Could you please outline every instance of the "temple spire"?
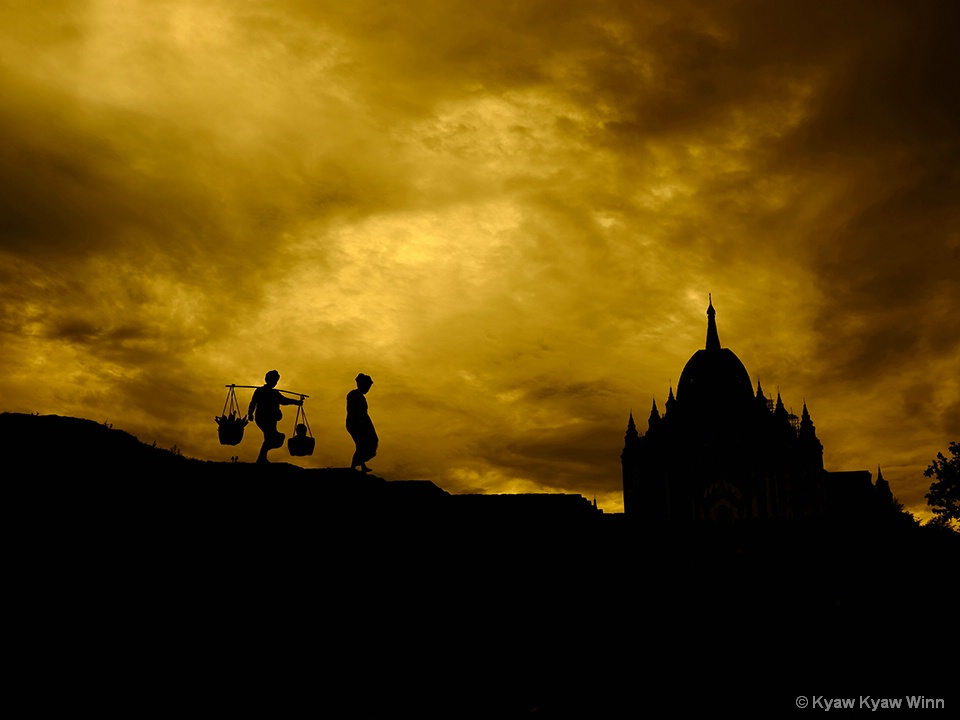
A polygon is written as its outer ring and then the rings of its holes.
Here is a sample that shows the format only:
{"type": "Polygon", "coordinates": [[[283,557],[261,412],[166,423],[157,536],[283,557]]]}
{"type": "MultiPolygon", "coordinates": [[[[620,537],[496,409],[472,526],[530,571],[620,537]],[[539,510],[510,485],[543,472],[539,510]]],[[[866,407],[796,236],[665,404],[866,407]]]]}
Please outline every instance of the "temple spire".
{"type": "Polygon", "coordinates": [[[630,458],[638,450],[641,439],[635,423],[633,415],[631,410],[624,438],[624,449],[620,459],[623,461],[630,458]]]}
{"type": "Polygon", "coordinates": [[[659,425],[661,418],[656,402],[654,397],[651,412],[649,416],[648,423],[648,429],[652,430],[659,425]]]}
{"type": "Polygon", "coordinates": [[[757,388],[755,398],[758,407],[768,412],[772,412],[772,402],[767,399],[763,391],[759,378],[758,377],[757,388]]]}
{"type": "Polygon", "coordinates": [[[778,387],[778,391],[776,403],[774,410],[774,415],[779,418],[784,419],[788,419],[788,414],[782,400],[782,398],[778,387]]]}
{"type": "Polygon", "coordinates": [[[712,294],[709,294],[709,305],[707,310],[708,322],[706,345],[706,350],[717,350],[721,349],[715,317],[716,312],[712,304],[712,294]]]}
{"type": "Polygon", "coordinates": [[[803,408],[799,428],[799,434],[801,438],[816,438],[816,430],[809,413],[804,398],[803,408]]]}
{"type": "Polygon", "coordinates": [[[875,485],[878,495],[883,503],[894,505],[896,501],[893,496],[889,483],[883,478],[879,463],[878,465],[877,472],[877,479],[875,485]]]}

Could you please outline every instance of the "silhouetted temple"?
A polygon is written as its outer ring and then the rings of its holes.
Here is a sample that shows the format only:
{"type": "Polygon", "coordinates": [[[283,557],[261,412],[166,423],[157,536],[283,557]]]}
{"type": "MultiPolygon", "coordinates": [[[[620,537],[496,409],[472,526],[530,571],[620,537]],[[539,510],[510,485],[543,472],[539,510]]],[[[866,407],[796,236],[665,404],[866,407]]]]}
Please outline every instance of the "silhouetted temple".
{"type": "MultiPolygon", "coordinates": [[[[867,471],[832,473],[824,472],[823,448],[805,403],[800,418],[787,411],[778,392],[775,403],[766,397],[758,380],[755,391],[743,363],[730,349],[721,347],[712,299],[707,310],[706,348],[696,351],[682,370],[675,397],[671,386],[663,416],[654,401],[645,435],[638,432],[631,412],[621,456],[625,513],[634,519],[649,520],[651,524],[816,518],[876,507],[878,494],[867,471]]],[[[890,506],[893,498],[884,482],[890,506]]]]}

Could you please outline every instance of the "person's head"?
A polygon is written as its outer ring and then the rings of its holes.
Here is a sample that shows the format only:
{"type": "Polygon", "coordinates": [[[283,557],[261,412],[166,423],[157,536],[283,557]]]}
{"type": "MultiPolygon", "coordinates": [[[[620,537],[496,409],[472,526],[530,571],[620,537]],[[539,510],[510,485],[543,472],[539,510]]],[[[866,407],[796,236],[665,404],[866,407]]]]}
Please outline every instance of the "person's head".
{"type": "Polygon", "coordinates": [[[280,376],[279,372],[275,370],[271,370],[265,374],[265,380],[266,384],[272,387],[276,385],[279,382],[280,376]]]}
{"type": "Polygon", "coordinates": [[[298,436],[305,436],[307,432],[307,426],[303,423],[297,423],[295,430],[295,434],[298,436]]]}
{"type": "Polygon", "coordinates": [[[357,387],[363,392],[365,393],[369,390],[373,383],[373,381],[371,377],[361,372],[356,378],[357,387]]]}

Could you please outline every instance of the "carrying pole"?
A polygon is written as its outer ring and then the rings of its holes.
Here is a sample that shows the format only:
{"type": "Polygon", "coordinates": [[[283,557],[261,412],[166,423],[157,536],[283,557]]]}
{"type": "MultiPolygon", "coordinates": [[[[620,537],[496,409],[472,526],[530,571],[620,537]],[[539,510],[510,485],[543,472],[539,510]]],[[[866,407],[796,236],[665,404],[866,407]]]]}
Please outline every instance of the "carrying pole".
{"type": "MultiPolygon", "coordinates": [[[[299,392],[280,389],[278,388],[272,388],[279,392],[297,396],[304,399],[309,398],[309,396],[299,392]]],[[[253,386],[239,385],[229,384],[224,387],[231,388],[236,388],[257,389],[263,386],[253,386]]]]}

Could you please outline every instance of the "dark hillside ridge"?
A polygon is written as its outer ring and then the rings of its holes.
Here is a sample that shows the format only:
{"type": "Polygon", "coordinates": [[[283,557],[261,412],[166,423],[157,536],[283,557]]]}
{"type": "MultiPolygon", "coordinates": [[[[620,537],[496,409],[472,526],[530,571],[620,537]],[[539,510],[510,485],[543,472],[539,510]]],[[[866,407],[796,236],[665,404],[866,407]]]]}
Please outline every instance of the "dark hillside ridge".
{"type": "Polygon", "coordinates": [[[681,694],[684,709],[754,708],[776,716],[801,693],[910,693],[938,697],[947,690],[936,675],[945,668],[934,651],[918,652],[906,623],[933,624],[956,602],[949,579],[960,562],[957,543],[915,528],[804,528],[750,536],[652,533],[575,495],[455,495],[426,480],[390,481],[344,469],[305,469],[283,462],[264,467],[188,459],[87,419],[0,414],[7,509],[16,519],[12,592],[29,624],[38,668],[55,661],[71,671],[55,683],[76,705],[129,710],[124,693],[170,709],[196,706],[197,695],[212,706],[276,711],[289,702],[357,717],[394,716],[399,709],[447,717],[600,717],[607,711],[648,712],[667,689],[681,694]],[[850,667],[873,684],[851,687],[850,667]]]}
{"type": "Polygon", "coordinates": [[[281,461],[265,465],[204,461],[188,458],[173,451],[142,443],[131,434],[90,420],[69,417],[1,413],[0,436],[11,473],[61,482],[80,483],[91,492],[108,487],[129,498],[141,493],[153,504],[187,505],[191,502],[251,501],[268,505],[275,501],[284,504],[284,512],[295,514],[331,514],[345,522],[359,522],[369,513],[385,512],[391,515],[482,514],[525,519],[566,520],[573,522],[595,522],[603,514],[582,496],[573,494],[454,496],[428,480],[389,480],[343,468],[309,469],[281,461]],[[9,461],[26,459],[26,467],[9,461]],[[18,473],[13,466],[24,467],[18,473]]]}

